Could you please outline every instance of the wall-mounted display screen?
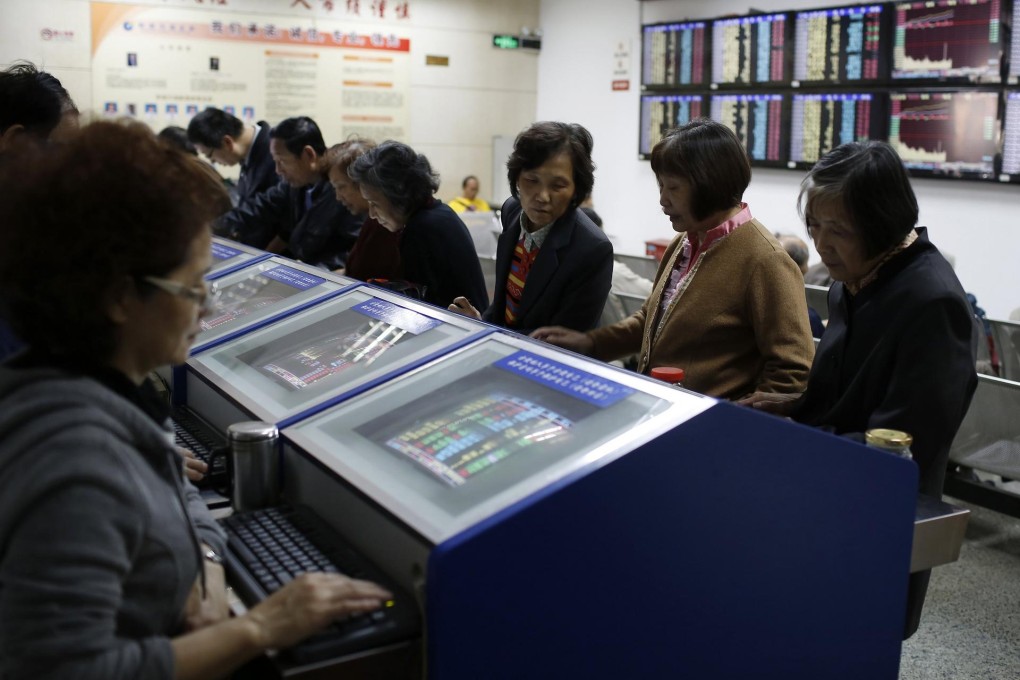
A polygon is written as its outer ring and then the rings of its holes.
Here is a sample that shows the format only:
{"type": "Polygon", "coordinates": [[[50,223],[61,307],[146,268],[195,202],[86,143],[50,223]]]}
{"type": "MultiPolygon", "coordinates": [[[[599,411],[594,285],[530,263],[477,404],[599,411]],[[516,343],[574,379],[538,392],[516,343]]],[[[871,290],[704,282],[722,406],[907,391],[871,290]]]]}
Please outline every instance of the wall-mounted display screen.
{"type": "Polygon", "coordinates": [[[855,83],[880,81],[886,78],[886,62],[882,46],[888,38],[886,17],[888,5],[872,4],[830,8],[799,12],[795,15],[794,38],[793,80],[800,84],[821,83],[855,83]]]}
{"type": "Polygon", "coordinates": [[[789,126],[787,103],[788,95],[777,93],[763,94],[714,94],[711,98],[711,118],[731,127],[744,144],[750,158],[753,163],[776,164],[784,163],[787,159],[787,133],[789,126]]]}
{"type": "Polygon", "coordinates": [[[826,153],[843,143],[884,138],[886,120],[884,95],[874,93],[843,93],[793,94],[791,104],[790,163],[808,167],[826,153]]]}
{"type": "Polygon", "coordinates": [[[694,22],[648,25],[643,27],[642,85],[650,87],[663,86],[667,87],[706,86],[709,64],[707,21],[694,22]]]}
{"type": "Polygon", "coordinates": [[[712,83],[718,85],[782,84],[789,82],[788,66],[787,27],[787,13],[717,19],[712,22],[712,83]]]}
{"type": "Polygon", "coordinates": [[[642,95],[641,100],[641,132],[639,150],[640,158],[650,158],[651,150],[669,129],[683,125],[693,119],[707,115],[707,95],[698,94],[688,95],[642,95]]]}
{"type": "Polygon", "coordinates": [[[914,2],[897,3],[894,7],[895,16],[892,73],[892,79],[914,79],[965,80],[992,83],[1000,82],[1000,68],[1003,48],[1000,0],[922,0],[914,2]]]}
{"type": "Polygon", "coordinates": [[[1016,179],[1020,179],[1020,91],[1010,91],[1006,92],[1005,113],[1003,129],[1002,159],[1001,172],[1016,179]]]}
{"type": "Polygon", "coordinates": [[[952,92],[894,92],[889,95],[889,140],[909,169],[929,174],[990,179],[994,177],[994,160],[998,151],[999,131],[998,111],[999,97],[997,92],[956,91],[952,92]]]}
{"type": "Polygon", "coordinates": [[[626,449],[620,445],[662,427],[668,428],[710,406],[714,400],[676,390],[523,339],[503,335],[489,336],[401,378],[399,384],[386,384],[284,431],[285,436],[431,540],[438,542],[564,476],[626,449]]]}

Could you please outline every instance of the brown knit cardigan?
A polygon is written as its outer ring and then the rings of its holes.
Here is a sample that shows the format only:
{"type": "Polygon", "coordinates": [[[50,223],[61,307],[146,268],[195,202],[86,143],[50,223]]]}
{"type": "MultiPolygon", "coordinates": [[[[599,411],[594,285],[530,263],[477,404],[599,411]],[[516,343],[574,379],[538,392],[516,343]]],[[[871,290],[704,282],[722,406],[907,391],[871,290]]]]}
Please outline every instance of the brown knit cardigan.
{"type": "Polygon", "coordinates": [[[750,220],[702,253],[692,267],[696,269],[660,319],[658,313],[665,287],[687,236],[683,234],[673,240],[662,259],[651,295],[641,310],[616,324],[591,331],[595,357],[607,361],[624,357],[639,351],[639,372],[646,373],[657,366],[672,366],[685,369],[685,388],[724,399],[736,399],[755,391],[778,392],[803,392],[814,352],[801,272],[779,243],[757,220],[750,220]]]}

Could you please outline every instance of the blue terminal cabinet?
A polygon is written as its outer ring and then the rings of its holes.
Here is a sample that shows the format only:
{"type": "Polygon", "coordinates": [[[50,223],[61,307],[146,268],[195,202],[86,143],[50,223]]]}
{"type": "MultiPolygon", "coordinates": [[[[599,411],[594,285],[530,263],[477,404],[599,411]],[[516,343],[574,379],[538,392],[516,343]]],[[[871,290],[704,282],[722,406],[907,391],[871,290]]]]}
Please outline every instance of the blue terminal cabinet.
{"type": "Polygon", "coordinates": [[[367,556],[420,598],[424,611],[424,670],[429,678],[890,678],[898,674],[918,477],[913,463],[818,431],[670,387],[510,334],[492,334],[283,430],[286,499],[312,507],[367,556]]]}

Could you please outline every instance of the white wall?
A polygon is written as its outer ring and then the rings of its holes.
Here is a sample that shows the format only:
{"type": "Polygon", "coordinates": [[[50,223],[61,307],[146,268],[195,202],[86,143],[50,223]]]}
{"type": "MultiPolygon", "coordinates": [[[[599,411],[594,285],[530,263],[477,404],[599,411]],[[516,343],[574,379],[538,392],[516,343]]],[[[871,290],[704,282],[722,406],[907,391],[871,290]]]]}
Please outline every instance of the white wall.
{"type": "MultiPolygon", "coordinates": [[[[490,45],[494,33],[518,33],[522,27],[534,28],[538,22],[539,0],[410,0],[410,17],[406,22],[371,18],[369,0],[361,0],[361,14],[355,22],[345,15],[345,0],[335,0],[333,12],[325,12],[319,0],[310,3],[316,10],[312,13],[289,0],[231,0],[227,6],[179,0],[112,0],[124,4],[176,6],[183,10],[216,12],[251,19],[268,14],[300,17],[307,22],[312,17],[352,21],[351,27],[359,30],[364,26],[387,29],[411,39],[410,107],[412,111],[408,143],[427,156],[443,178],[438,196],[445,201],[459,195],[461,178],[470,173],[479,176],[482,196],[489,196],[492,186],[492,139],[497,136],[514,136],[533,121],[537,92],[537,56],[534,52],[497,50],[490,45]],[[449,66],[427,66],[425,55],[448,56],[449,66]]],[[[89,0],[0,0],[0,68],[18,59],[27,59],[58,76],[87,118],[99,105],[92,101],[91,34],[89,0]]]]}
{"type": "MultiPolygon", "coordinates": [[[[544,35],[538,71],[537,118],[566,120],[586,125],[595,137],[595,160],[598,166],[593,202],[619,252],[642,253],[645,240],[672,236],[670,225],[659,209],[654,177],[647,162],[637,160],[640,83],[640,24],[748,12],[746,1],[718,0],[711,3],[689,0],[542,0],[540,22],[544,35]],[[613,93],[611,86],[614,48],[620,40],[631,41],[631,90],[613,93]]],[[[956,270],[966,290],[973,292],[991,317],[1004,318],[1020,304],[1020,281],[1014,264],[1020,250],[1019,187],[920,178],[912,182],[921,207],[920,225],[927,226],[933,243],[956,257],[956,270]]],[[[773,231],[789,231],[807,238],[794,207],[802,172],[755,168],[751,185],[745,195],[754,215],[773,231]]],[[[752,6],[769,12],[848,3],[822,0],[761,0],[752,6]]]]}

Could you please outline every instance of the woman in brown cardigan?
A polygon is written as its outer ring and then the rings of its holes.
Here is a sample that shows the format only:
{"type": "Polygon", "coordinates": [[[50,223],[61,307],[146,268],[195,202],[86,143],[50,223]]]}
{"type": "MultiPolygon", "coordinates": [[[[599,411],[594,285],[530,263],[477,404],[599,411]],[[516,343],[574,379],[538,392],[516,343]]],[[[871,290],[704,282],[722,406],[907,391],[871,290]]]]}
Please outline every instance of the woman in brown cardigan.
{"type": "Polygon", "coordinates": [[[638,353],[638,372],[647,373],[654,367],[669,366],[684,368],[686,388],[719,398],[736,399],[754,392],[798,392],[803,390],[814,354],[801,273],[767,228],[753,218],[742,196],[750,180],[750,165],[744,148],[729,127],[701,118],[671,131],[653,148],[651,164],[660,189],[660,204],[678,234],[663,256],[652,293],[640,311],[615,324],[584,333],[558,327],[538,328],[531,336],[606,361],[638,353]]]}

